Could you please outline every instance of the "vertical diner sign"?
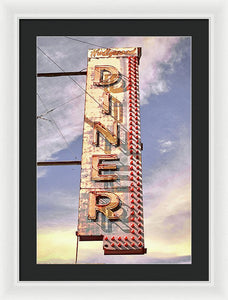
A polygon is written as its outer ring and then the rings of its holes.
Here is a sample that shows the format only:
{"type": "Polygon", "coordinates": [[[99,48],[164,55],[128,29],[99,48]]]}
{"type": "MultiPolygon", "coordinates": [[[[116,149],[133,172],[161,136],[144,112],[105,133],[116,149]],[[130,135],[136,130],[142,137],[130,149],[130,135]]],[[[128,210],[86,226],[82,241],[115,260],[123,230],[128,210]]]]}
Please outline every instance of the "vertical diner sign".
{"type": "Polygon", "coordinates": [[[138,69],[141,52],[141,48],[135,48],[121,48],[93,49],[88,51],[88,61],[83,135],[83,147],[81,165],[81,175],[78,226],[77,234],[80,240],[103,240],[104,254],[145,254],[144,242],[143,202],[142,183],[142,175],[141,152],[142,148],[140,130],[139,74],[138,69]]]}

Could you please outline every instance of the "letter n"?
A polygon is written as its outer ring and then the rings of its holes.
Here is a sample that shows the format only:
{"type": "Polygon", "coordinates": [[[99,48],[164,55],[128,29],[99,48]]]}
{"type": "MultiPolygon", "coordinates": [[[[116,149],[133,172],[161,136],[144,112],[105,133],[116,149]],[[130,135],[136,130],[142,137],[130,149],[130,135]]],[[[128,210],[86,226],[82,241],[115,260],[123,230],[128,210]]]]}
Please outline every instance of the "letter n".
{"type": "Polygon", "coordinates": [[[102,123],[98,122],[94,122],[94,140],[93,144],[97,146],[99,145],[99,133],[101,133],[112,145],[117,146],[118,144],[118,128],[117,121],[114,121],[113,126],[113,133],[106,128],[102,123]]]}

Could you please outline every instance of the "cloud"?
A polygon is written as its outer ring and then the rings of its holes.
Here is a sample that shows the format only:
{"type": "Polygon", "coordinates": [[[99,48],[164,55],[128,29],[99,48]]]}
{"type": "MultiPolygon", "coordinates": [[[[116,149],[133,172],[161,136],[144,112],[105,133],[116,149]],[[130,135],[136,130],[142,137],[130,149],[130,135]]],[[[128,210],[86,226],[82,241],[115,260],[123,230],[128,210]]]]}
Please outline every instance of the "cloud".
{"type": "Polygon", "coordinates": [[[170,140],[168,140],[160,139],[162,140],[158,140],[158,142],[160,145],[160,151],[161,153],[165,153],[170,151],[174,148],[173,147],[174,142],[170,140]]]}
{"type": "MultiPolygon", "coordinates": [[[[126,255],[122,256],[120,261],[118,254],[117,256],[104,256],[102,247],[104,243],[100,241],[80,242],[79,240],[78,257],[78,263],[95,264],[99,263],[112,264],[143,264],[141,263],[150,264],[183,264],[187,264],[191,263],[191,257],[187,253],[184,245],[167,248],[166,251],[161,252],[150,246],[154,243],[147,242],[147,255],[126,255]]],[[[74,264],[75,260],[76,242],[75,230],[68,227],[60,226],[62,227],[50,228],[43,228],[38,230],[37,241],[37,263],[42,264],[74,264]]]]}
{"type": "Polygon", "coordinates": [[[148,176],[143,178],[144,190],[145,194],[147,194],[154,189],[155,192],[162,191],[165,187],[165,190],[174,186],[183,186],[183,183],[189,183],[191,172],[191,144],[189,128],[183,125],[175,133],[175,139],[171,141],[170,139],[162,138],[156,142],[159,148],[170,149],[172,146],[172,151],[170,151],[161,156],[146,175],[148,176]]]}
{"type": "MultiPolygon", "coordinates": [[[[191,218],[191,194],[190,185],[187,184],[181,188],[175,188],[175,186],[167,191],[162,193],[159,198],[155,200],[157,202],[156,205],[153,204],[145,208],[145,226],[147,233],[149,239],[153,240],[154,246],[157,244],[161,246],[157,247],[163,246],[170,247],[182,243],[190,245],[191,233],[191,228],[190,224],[191,218]]],[[[149,200],[153,203],[153,198],[145,197],[145,202],[149,200]]],[[[188,255],[191,251],[189,247],[188,255]]]]}
{"type": "MultiPolygon", "coordinates": [[[[71,82],[63,84],[62,82],[58,85],[55,79],[54,81],[50,81],[48,87],[46,84],[42,84],[39,90],[40,99],[38,96],[37,101],[40,107],[37,115],[41,115],[46,119],[39,118],[37,122],[37,151],[38,155],[37,160],[42,161],[56,159],[58,156],[52,157],[59,151],[68,148],[71,142],[72,142],[82,134],[83,122],[84,100],[84,93],[79,92],[71,82]],[[51,110],[48,114],[44,113],[51,110]],[[66,104],[61,106],[64,102],[66,104]]],[[[72,159],[73,159],[75,153],[71,153],[72,159]]]]}
{"type": "MultiPolygon", "coordinates": [[[[74,152],[70,147],[71,143],[77,139],[82,134],[84,105],[84,96],[80,96],[85,88],[85,77],[74,77],[81,87],[67,77],[45,78],[39,77],[37,80],[37,90],[41,98],[37,97],[37,115],[42,117],[37,119],[37,160],[41,161],[57,159],[59,150],[68,149],[71,153],[72,160],[74,157],[74,152]],[[77,96],[79,96],[79,98],[63,106],[59,106],[77,96]],[[47,114],[44,113],[56,107],[55,110],[47,114]]],[[[141,105],[148,103],[150,94],[166,93],[169,89],[169,84],[166,79],[166,75],[175,70],[175,63],[180,61],[186,48],[183,43],[183,38],[177,37],[80,37],[80,39],[111,47],[141,46],[143,50],[140,66],[140,79],[141,105]]],[[[87,64],[87,50],[93,46],[77,43],[74,41],[60,37],[38,37],[38,46],[62,68],[66,71],[72,71],[84,69],[87,64]]],[[[62,71],[39,50],[37,50],[37,66],[38,72],[59,72],[62,71]]],[[[45,176],[45,172],[42,172],[40,176],[45,176]]]]}
{"type": "Polygon", "coordinates": [[[152,94],[159,95],[157,94],[165,93],[169,91],[169,85],[165,77],[168,72],[173,72],[174,68],[175,60],[175,45],[179,42],[180,38],[178,37],[169,37],[165,38],[159,38],[145,39],[143,50],[143,54],[142,59],[140,66],[140,76],[141,98],[141,103],[144,104],[148,103],[148,97],[152,94]],[[143,71],[144,74],[142,74],[142,69],[143,71]]]}
{"type": "Polygon", "coordinates": [[[159,144],[167,146],[173,146],[173,152],[162,154],[167,156],[164,160],[162,159],[152,169],[146,178],[143,179],[144,201],[145,240],[151,241],[151,251],[159,251],[164,248],[167,252],[174,251],[182,255],[191,255],[191,172],[190,149],[190,140],[188,132],[186,128],[180,128],[179,137],[176,141],[171,143],[163,139],[159,140],[159,144]]]}
{"type": "MultiPolygon", "coordinates": [[[[177,138],[162,137],[156,142],[163,158],[154,165],[147,177],[143,178],[145,223],[145,236],[146,246],[148,251],[146,255],[138,256],[126,256],[121,258],[121,263],[191,263],[191,234],[190,223],[191,219],[190,150],[190,139],[188,130],[182,128],[177,138]]],[[[37,97],[37,115],[46,119],[37,119],[37,136],[38,160],[58,160],[60,150],[68,148],[74,158],[74,150],[70,148],[74,141],[81,136],[83,123],[84,99],[83,91],[69,78],[59,78],[38,78],[37,82],[38,92],[41,98],[37,97]]],[[[57,191],[51,195],[39,193],[38,212],[38,258],[41,263],[74,263],[76,238],[74,228],[77,221],[77,202],[78,196],[64,191],[57,191]]],[[[186,50],[186,38],[174,37],[98,37],[93,39],[94,43],[120,47],[125,47],[134,45],[143,47],[143,51],[140,66],[140,79],[141,101],[142,105],[146,104],[154,98],[150,95],[159,95],[169,91],[169,83],[167,75],[175,72],[175,67],[182,59],[186,50]]],[[[66,71],[80,70],[86,67],[86,63],[88,46],[76,47],[74,42],[58,37],[43,37],[39,39],[39,46],[66,71]]],[[[119,257],[103,256],[102,242],[81,242],[79,248],[79,263],[120,263],[119,257]]],[[[48,60],[45,56],[38,52],[38,72],[60,72],[59,68],[48,60]]],[[[38,178],[47,175],[47,168],[38,168],[38,178]]],[[[76,77],[75,79],[81,86],[85,88],[85,77],[76,77]]],[[[90,37],[79,37],[83,39],[92,41],[90,37]]]]}
{"type": "MultiPolygon", "coordinates": [[[[186,177],[181,174],[172,177],[169,184],[155,180],[151,186],[149,184],[145,185],[144,206],[145,240],[145,245],[147,249],[147,254],[137,256],[127,256],[121,257],[121,262],[118,256],[103,256],[103,242],[79,242],[79,252],[78,263],[100,263],[115,264],[121,263],[125,264],[158,263],[191,263],[191,232],[190,228],[191,212],[191,199],[190,184],[186,182],[186,177]]],[[[75,234],[77,221],[78,193],[61,191],[57,191],[50,193],[39,193],[38,212],[38,263],[47,263],[74,264],[75,252],[76,239],[75,234]]],[[[160,175],[163,173],[161,169],[160,175]]]]}
{"type": "Polygon", "coordinates": [[[189,49],[189,45],[185,42],[190,38],[178,37],[134,37],[132,38],[120,38],[118,45],[127,46],[131,46],[133,45],[142,47],[142,56],[140,60],[140,100],[142,105],[147,104],[149,100],[149,95],[157,95],[168,92],[170,88],[169,83],[167,79],[167,75],[174,72],[176,63],[180,62],[181,60],[189,49]]]}

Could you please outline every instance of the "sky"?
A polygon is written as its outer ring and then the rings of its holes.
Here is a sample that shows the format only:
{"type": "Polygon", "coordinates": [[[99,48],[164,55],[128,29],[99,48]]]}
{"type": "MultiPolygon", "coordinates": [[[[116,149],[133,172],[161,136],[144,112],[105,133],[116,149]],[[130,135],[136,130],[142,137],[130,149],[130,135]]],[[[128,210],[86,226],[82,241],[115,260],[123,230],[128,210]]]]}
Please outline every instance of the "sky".
{"type": "MultiPolygon", "coordinates": [[[[142,158],[145,244],[148,253],[144,255],[104,256],[102,247],[103,241],[91,242],[79,241],[78,263],[84,264],[91,263],[126,264],[130,263],[139,264],[191,264],[191,37],[84,37],[80,36],[65,37],[61,36],[51,37],[37,37],[37,73],[46,72],[79,71],[87,68],[87,59],[88,49],[110,47],[142,47],[142,55],[139,68],[140,78],[141,126],[141,136],[143,144],[142,158]]],[[[44,264],[71,264],[75,262],[77,220],[80,180],[80,165],[64,166],[37,167],[37,263],[44,264]]],[[[37,78],[37,161],[81,160],[84,109],[86,76],[75,76],[74,80],[80,84],[78,85],[68,77],[37,78]]]]}

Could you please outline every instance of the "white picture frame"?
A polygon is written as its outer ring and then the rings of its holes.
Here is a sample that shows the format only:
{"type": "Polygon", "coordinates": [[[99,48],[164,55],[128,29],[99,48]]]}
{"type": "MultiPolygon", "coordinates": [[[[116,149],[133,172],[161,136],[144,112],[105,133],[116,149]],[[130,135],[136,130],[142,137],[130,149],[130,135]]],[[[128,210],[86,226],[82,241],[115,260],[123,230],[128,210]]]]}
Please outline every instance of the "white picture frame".
{"type": "Polygon", "coordinates": [[[7,3],[2,3],[2,34],[3,44],[1,57],[3,61],[2,85],[3,97],[1,104],[1,121],[3,148],[1,146],[1,174],[2,200],[4,207],[1,218],[2,242],[1,253],[2,261],[1,284],[1,299],[13,298],[38,297],[59,298],[80,296],[88,298],[92,297],[96,299],[106,298],[106,295],[114,299],[115,295],[114,290],[118,290],[122,297],[131,296],[131,300],[140,297],[162,299],[173,297],[183,297],[199,299],[226,299],[228,294],[227,285],[227,234],[226,221],[227,207],[226,196],[227,192],[226,175],[227,154],[225,148],[227,144],[225,120],[228,108],[225,100],[226,76],[224,64],[227,67],[227,43],[225,39],[227,28],[227,18],[228,6],[225,2],[219,3],[212,1],[193,2],[184,4],[179,1],[165,1],[157,3],[153,2],[140,2],[140,8],[130,2],[121,2],[121,13],[116,2],[111,15],[107,6],[102,7],[95,2],[84,3],[64,2],[58,5],[51,1],[46,1],[34,3],[18,1],[15,0],[7,3]],[[19,92],[18,79],[18,18],[114,18],[210,18],[210,143],[210,282],[85,282],[18,282],[18,225],[19,169],[19,109],[18,96],[19,92]],[[102,286],[102,291],[98,288],[102,286]]]}

